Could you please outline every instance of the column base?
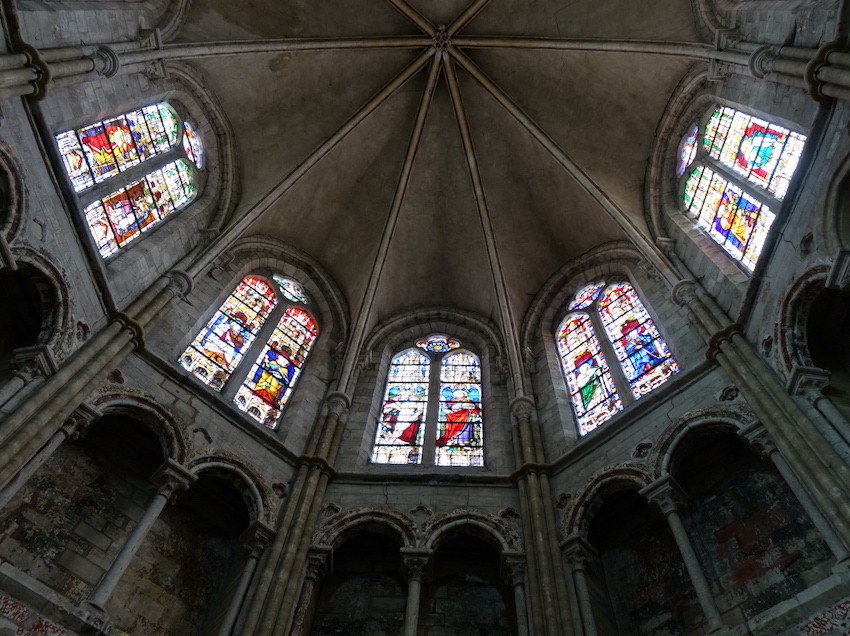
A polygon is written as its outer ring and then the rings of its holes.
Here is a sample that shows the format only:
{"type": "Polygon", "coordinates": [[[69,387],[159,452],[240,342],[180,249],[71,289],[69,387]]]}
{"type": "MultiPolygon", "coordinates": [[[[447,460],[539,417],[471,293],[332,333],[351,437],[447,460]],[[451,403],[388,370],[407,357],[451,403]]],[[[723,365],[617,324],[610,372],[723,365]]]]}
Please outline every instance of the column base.
{"type": "Polygon", "coordinates": [[[105,609],[100,605],[91,600],[87,599],[80,603],[79,607],[82,609],[90,612],[99,618],[103,620],[108,620],[108,615],[105,609]]]}

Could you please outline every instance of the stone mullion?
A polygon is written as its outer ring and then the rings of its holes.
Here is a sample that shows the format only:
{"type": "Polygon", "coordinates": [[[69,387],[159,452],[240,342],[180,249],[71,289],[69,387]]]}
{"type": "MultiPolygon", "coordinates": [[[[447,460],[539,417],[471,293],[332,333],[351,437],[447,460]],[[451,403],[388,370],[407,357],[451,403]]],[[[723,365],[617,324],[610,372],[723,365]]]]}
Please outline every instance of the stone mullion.
{"type": "Polygon", "coordinates": [[[420,465],[433,466],[435,462],[437,433],[438,425],[442,357],[429,356],[430,362],[425,422],[421,423],[424,429],[420,465]]]}
{"type": "Polygon", "coordinates": [[[587,312],[590,317],[596,339],[602,350],[604,357],[620,398],[623,408],[628,406],[635,400],[632,390],[624,373],[618,357],[598,312],[594,306],[591,310],[587,312]]]}

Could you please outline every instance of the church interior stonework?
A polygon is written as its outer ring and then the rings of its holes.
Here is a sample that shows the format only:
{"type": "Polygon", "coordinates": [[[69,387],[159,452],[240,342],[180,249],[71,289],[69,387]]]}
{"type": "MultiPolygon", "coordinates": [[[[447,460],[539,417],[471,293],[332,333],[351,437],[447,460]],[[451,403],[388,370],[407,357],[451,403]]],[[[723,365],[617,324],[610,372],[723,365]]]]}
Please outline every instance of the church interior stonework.
{"type": "Polygon", "coordinates": [[[850,636],[850,5],[836,0],[0,0],[0,576],[0,636],[850,636]]]}

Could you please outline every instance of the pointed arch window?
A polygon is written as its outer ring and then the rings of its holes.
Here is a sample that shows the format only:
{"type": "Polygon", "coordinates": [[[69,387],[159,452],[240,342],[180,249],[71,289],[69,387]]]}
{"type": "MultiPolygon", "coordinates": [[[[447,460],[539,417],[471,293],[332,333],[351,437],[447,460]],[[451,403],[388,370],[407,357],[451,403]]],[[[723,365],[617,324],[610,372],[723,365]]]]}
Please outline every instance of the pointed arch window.
{"type": "Polygon", "coordinates": [[[265,426],[273,429],[289,399],[319,333],[317,322],[308,309],[309,301],[300,284],[295,280],[276,275],[269,277],[249,275],[241,281],[178,359],[180,365],[205,384],[220,393],[237,407],[265,426]]]}
{"type": "Polygon", "coordinates": [[[372,455],[372,462],[387,464],[419,464],[445,466],[483,466],[483,431],[481,373],[479,357],[461,347],[460,342],[447,336],[436,334],[417,341],[415,345],[396,354],[390,364],[372,455]]]}
{"type": "Polygon", "coordinates": [[[204,151],[201,139],[194,126],[188,121],[181,122],[173,108],[167,103],[158,103],[75,129],[61,132],[55,136],[65,171],[82,204],[88,225],[102,258],[112,255],[174,213],[186,207],[198,195],[198,172],[203,166],[204,151]]]}
{"type": "Polygon", "coordinates": [[[577,292],[568,306],[568,312],[556,331],[556,342],[580,434],[584,435],[598,427],[630,403],[655,389],[680,371],[670,351],[633,287],[625,282],[607,283],[600,281],[584,287],[577,292]]]}
{"type": "Polygon", "coordinates": [[[685,210],[725,251],[750,271],[754,269],[777,211],[786,194],[806,141],[806,136],[777,124],[730,107],[718,106],[711,112],[704,125],[693,125],[681,143],[677,174],[682,180],[682,199],[685,210]]]}

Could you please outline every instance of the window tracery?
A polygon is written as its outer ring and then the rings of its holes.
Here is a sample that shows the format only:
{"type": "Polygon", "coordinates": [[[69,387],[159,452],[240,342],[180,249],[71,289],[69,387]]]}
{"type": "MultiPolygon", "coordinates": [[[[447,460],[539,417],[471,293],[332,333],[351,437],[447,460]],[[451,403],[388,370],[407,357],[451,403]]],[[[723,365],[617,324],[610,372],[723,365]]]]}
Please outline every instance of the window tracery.
{"type": "Polygon", "coordinates": [[[630,403],[658,387],[679,371],[677,364],[633,287],[629,283],[597,281],[578,290],[567,307],[569,312],[556,330],[555,338],[580,434],[584,435],[597,428],[630,403]]]}
{"type": "Polygon", "coordinates": [[[241,281],[177,360],[182,367],[263,425],[274,428],[299,378],[319,331],[317,322],[306,308],[310,301],[301,286],[292,279],[274,275],[270,279],[250,274],[241,281]],[[233,378],[245,378],[238,384],[233,378]]]}
{"type": "Polygon", "coordinates": [[[182,123],[173,109],[167,103],[158,103],[75,129],[62,132],[55,136],[66,173],[83,203],[86,220],[102,257],[110,256],[175,212],[187,206],[198,194],[198,170],[203,168],[203,144],[193,125],[187,121],[182,123]],[[149,161],[153,162],[152,169],[145,174],[133,168],[149,161]]]}
{"type": "Polygon", "coordinates": [[[726,106],[717,106],[703,126],[692,126],[681,145],[677,175],[683,179],[683,204],[686,211],[724,250],[749,270],[753,271],[778,208],[786,194],[806,141],[806,136],[774,123],[726,106]]]}
{"type": "Polygon", "coordinates": [[[461,342],[443,335],[436,334],[416,341],[415,346],[397,353],[390,363],[372,456],[373,463],[396,464],[434,464],[440,466],[483,466],[483,428],[480,360],[475,354],[461,348],[461,342]]]}

